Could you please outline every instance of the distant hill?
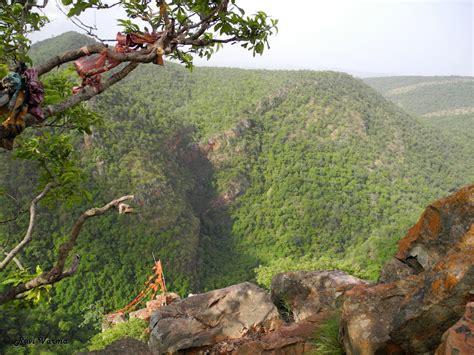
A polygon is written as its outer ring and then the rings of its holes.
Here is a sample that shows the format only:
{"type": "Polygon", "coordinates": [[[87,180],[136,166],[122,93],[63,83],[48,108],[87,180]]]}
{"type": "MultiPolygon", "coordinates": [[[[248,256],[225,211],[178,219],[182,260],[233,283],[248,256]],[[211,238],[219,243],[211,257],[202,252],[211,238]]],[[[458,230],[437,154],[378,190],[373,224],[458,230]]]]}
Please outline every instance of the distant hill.
{"type": "MultiPolygon", "coordinates": [[[[104,127],[95,129],[93,135],[77,141],[90,182],[94,205],[122,194],[135,193],[138,213],[128,217],[109,215],[90,222],[81,234],[76,252],[82,255],[80,270],[77,275],[54,286],[53,313],[44,304],[41,314],[43,327],[49,329],[51,339],[66,336],[84,341],[93,332],[89,327],[76,332],[87,306],[99,304],[108,312],[127,304],[139,290],[149,273],[154,256],[162,259],[169,288],[181,293],[198,292],[255,278],[254,270],[257,266],[278,265],[288,260],[329,260],[334,263],[345,262],[355,274],[374,279],[384,261],[427,204],[474,179],[474,165],[466,163],[470,158],[461,143],[425,125],[386,99],[361,80],[340,72],[246,70],[197,67],[192,73],[178,65],[166,62],[165,66],[143,65],[124,80],[92,101],[91,106],[104,117],[104,127]],[[66,317],[67,325],[56,325],[66,317]]],[[[37,224],[42,237],[35,239],[25,253],[24,260],[30,266],[51,261],[57,242],[67,231],[67,221],[87,206],[79,206],[73,209],[60,205],[49,219],[45,217],[37,224]]],[[[29,198],[28,189],[37,179],[32,164],[9,160],[7,155],[0,155],[0,163],[4,172],[0,177],[0,187],[25,201],[29,198]]],[[[55,39],[37,43],[31,52],[37,63],[46,55],[81,46],[90,39],[66,34],[55,39]]],[[[0,225],[0,243],[7,245],[23,231],[20,225],[0,225]]],[[[37,334],[23,317],[17,324],[19,334],[0,332],[5,337],[37,334]]],[[[0,208],[1,216],[10,216],[7,201],[0,208]]],[[[30,312],[25,317],[39,317],[38,313],[30,312]]]]}
{"type": "Polygon", "coordinates": [[[408,77],[392,77],[370,78],[364,79],[365,82],[404,109],[408,112],[418,116],[427,117],[461,115],[474,113],[474,77],[468,77],[449,76],[429,77],[406,76],[408,77]]]}
{"type": "MultiPolygon", "coordinates": [[[[406,77],[384,77],[363,79],[364,81],[400,107],[419,118],[421,122],[445,135],[450,139],[457,142],[464,147],[464,156],[474,156],[474,113],[474,77],[444,76],[426,77],[408,76],[406,77]]],[[[467,159],[466,164],[474,164],[474,159],[467,159]]]]}
{"type": "Polygon", "coordinates": [[[33,64],[38,65],[43,63],[47,60],[54,56],[70,50],[79,48],[97,42],[92,38],[73,31],[61,33],[59,36],[47,39],[35,43],[31,48],[29,52],[30,57],[33,59],[33,64]]]}

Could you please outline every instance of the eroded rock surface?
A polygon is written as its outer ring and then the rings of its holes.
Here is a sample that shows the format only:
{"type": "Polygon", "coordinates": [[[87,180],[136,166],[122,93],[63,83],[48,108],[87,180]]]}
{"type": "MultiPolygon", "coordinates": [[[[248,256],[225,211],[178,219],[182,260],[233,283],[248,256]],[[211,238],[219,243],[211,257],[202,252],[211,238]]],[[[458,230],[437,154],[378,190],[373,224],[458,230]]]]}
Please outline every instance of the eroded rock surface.
{"type": "Polygon", "coordinates": [[[342,311],[342,332],[344,348],[347,354],[404,353],[408,354],[433,352],[439,344],[442,334],[462,316],[466,303],[474,300],[474,236],[474,185],[463,189],[452,195],[429,206],[418,222],[400,242],[400,246],[397,256],[404,269],[408,265],[414,273],[399,280],[404,271],[397,272],[392,283],[388,277],[386,268],[385,283],[372,286],[357,286],[347,292],[342,311]]]}
{"type": "Polygon", "coordinates": [[[410,274],[415,274],[431,269],[444,258],[451,248],[461,242],[463,237],[471,227],[474,222],[474,185],[470,185],[447,197],[434,202],[427,207],[417,223],[413,226],[399,243],[399,249],[393,260],[386,264],[382,271],[380,282],[392,282],[403,278],[410,274]]]}
{"type": "Polygon", "coordinates": [[[342,271],[296,271],[277,274],[272,280],[271,289],[271,296],[274,303],[280,308],[288,308],[288,312],[292,312],[292,317],[294,321],[300,321],[306,319],[310,319],[322,312],[327,312],[336,309],[336,299],[349,289],[357,285],[367,285],[367,282],[361,280],[342,271]]]}
{"type": "Polygon", "coordinates": [[[438,355],[470,355],[474,354],[474,302],[467,303],[464,315],[456,324],[451,327],[443,334],[442,341],[435,354],[438,355]]]}
{"type": "Polygon", "coordinates": [[[161,308],[152,314],[150,325],[151,331],[149,345],[153,353],[158,354],[181,351],[189,352],[202,347],[209,347],[226,340],[240,338],[250,333],[266,333],[279,327],[282,323],[276,307],[271,301],[270,297],[264,290],[249,282],[245,282],[240,284],[202,294],[198,294],[167,306],[161,308]]]}

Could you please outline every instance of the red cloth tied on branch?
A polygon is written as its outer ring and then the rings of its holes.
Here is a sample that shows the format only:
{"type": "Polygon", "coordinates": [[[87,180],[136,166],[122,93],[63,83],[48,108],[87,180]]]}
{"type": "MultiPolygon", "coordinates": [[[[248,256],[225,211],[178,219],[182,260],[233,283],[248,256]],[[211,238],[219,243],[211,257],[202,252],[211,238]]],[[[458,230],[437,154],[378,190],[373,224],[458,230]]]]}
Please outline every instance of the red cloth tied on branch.
{"type": "Polygon", "coordinates": [[[81,58],[74,62],[74,64],[79,75],[83,78],[95,76],[110,70],[119,65],[121,62],[108,57],[106,49],[101,52],[99,56],[90,56],[81,58]]]}
{"type": "Polygon", "coordinates": [[[146,44],[152,44],[156,42],[161,36],[163,32],[156,32],[140,34],[134,33],[124,33],[118,32],[116,38],[118,46],[126,47],[135,49],[142,48],[146,44]]]}
{"type": "MultiPolygon", "coordinates": [[[[83,87],[88,85],[100,90],[101,81],[100,80],[100,74],[108,71],[118,66],[121,62],[109,57],[107,54],[107,49],[105,49],[98,55],[83,57],[75,61],[74,64],[77,72],[83,81],[81,86],[73,88],[73,93],[75,94],[80,91],[83,87]]],[[[163,32],[156,32],[140,34],[134,33],[124,33],[118,32],[116,38],[117,43],[114,49],[115,52],[120,53],[126,53],[137,50],[144,47],[148,44],[154,44],[161,36],[163,32]]],[[[157,62],[162,63],[162,60],[157,62]]]]}

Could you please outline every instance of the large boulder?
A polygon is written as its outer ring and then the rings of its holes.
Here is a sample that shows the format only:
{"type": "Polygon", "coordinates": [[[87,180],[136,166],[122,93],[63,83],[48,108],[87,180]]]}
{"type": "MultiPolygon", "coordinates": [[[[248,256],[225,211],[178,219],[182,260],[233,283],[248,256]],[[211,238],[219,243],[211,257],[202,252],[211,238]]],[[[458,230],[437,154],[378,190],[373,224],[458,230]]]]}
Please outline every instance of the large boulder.
{"type": "Polygon", "coordinates": [[[411,274],[415,274],[432,269],[434,265],[441,261],[452,247],[460,242],[474,222],[474,185],[470,185],[447,197],[434,202],[427,207],[417,223],[413,226],[399,243],[399,249],[393,260],[389,261],[383,268],[380,281],[385,283],[399,280],[411,274]]]}
{"type": "MultiPolygon", "coordinates": [[[[357,286],[346,293],[342,309],[341,332],[344,349],[347,354],[404,353],[432,353],[439,344],[442,334],[459,319],[463,313],[466,303],[474,300],[474,186],[470,186],[429,206],[418,222],[401,241],[397,256],[404,268],[407,266],[414,270],[412,274],[402,279],[370,286],[357,286]]],[[[403,275],[405,271],[399,271],[396,275],[403,275]]]]}
{"type": "Polygon", "coordinates": [[[435,355],[470,355],[474,353],[474,302],[467,303],[465,312],[462,318],[454,325],[447,330],[443,335],[441,344],[436,351],[435,355]]]}
{"type": "Polygon", "coordinates": [[[161,308],[152,314],[150,325],[151,331],[149,343],[150,348],[154,354],[172,353],[179,351],[184,352],[205,347],[209,347],[226,340],[240,338],[253,332],[266,333],[279,327],[282,322],[275,306],[266,291],[251,283],[245,282],[240,284],[202,294],[198,294],[161,308]]]}
{"type": "Polygon", "coordinates": [[[336,299],[349,289],[357,285],[366,285],[366,282],[341,271],[295,271],[277,274],[272,280],[271,289],[271,296],[273,301],[281,310],[287,308],[287,312],[291,312],[291,320],[298,321],[309,319],[316,316],[322,312],[332,311],[336,309],[336,299]]]}

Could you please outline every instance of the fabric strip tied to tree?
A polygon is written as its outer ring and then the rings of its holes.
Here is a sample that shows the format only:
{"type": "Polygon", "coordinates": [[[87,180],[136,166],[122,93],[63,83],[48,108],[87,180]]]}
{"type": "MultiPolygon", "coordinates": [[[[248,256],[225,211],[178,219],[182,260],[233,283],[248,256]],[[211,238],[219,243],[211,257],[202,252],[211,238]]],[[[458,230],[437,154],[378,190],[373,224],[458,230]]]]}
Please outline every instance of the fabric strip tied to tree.
{"type": "MultiPolygon", "coordinates": [[[[109,57],[107,54],[107,50],[105,48],[98,56],[96,55],[83,57],[75,61],[74,64],[77,72],[83,80],[82,85],[73,89],[74,94],[78,92],[84,87],[88,85],[100,90],[100,85],[101,81],[100,74],[108,71],[118,66],[121,62],[109,57]]],[[[148,44],[153,44],[160,38],[162,34],[161,32],[157,33],[156,32],[140,34],[136,33],[126,33],[118,32],[116,36],[117,43],[114,49],[116,53],[128,53],[143,48],[148,44]]],[[[157,63],[162,65],[163,63],[161,59],[157,63]]]]}

